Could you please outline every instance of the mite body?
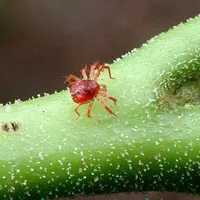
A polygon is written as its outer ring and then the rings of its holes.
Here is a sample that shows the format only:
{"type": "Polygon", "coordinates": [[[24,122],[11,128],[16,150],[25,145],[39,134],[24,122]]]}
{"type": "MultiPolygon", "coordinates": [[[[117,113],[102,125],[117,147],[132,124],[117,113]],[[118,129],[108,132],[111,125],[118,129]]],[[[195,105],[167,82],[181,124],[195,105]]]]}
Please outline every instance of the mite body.
{"type": "Polygon", "coordinates": [[[83,68],[81,71],[83,78],[84,79],[81,79],[73,75],[70,75],[66,77],[66,82],[68,82],[70,87],[70,91],[73,101],[78,104],[75,109],[75,111],[79,117],[80,115],[78,111],[79,107],[84,104],[88,104],[87,115],[89,117],[91,117],[91,111],[93,103],[95,99],[112,115],[116,117],[118,116],[109,108],[105,102],[101,97],[108,99],[112,101],[113,101],[115,105],[117,101],[117,99],[111,96],[107,93],[107,90],[106,85],[97,83],[99,77],[101,73],[104,69],[107,69],[109,74],[109,78],[112,79],[111,74],[110,67],[105,65],[101,65],[97,62],[90,66],[89,74],[88,71],[87,67],[83,68]]]}

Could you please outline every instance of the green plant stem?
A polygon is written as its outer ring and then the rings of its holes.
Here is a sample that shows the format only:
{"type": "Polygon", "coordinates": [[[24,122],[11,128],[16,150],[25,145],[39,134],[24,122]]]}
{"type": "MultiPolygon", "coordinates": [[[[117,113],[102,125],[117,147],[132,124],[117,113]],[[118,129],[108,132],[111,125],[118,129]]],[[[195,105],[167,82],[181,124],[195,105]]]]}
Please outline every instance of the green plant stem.
{"type": "Polygon", "coordinates": [[[66,197],[80,195],[137,191],[170,191],[200,193],[200,128],[199,124],[200,112],[198,89],[199,83],[198,79],[200,71],[200,17],[196,17],[188,22],[154,38],[137,50],[129,53],[111,64],[112,75],[116,80],[110,80],[106,72],[102,73],[102,82],[108,86],[108,93],[118,99],[117,107],[106,101],[110,107],[119,117],[115,118],[109,115],[96,101],[92,110],[92,119],[86,117],[87,104],[79,109],[81,116],[78,120],[74,110],[75,105],[72,101],[68,90],[47,96],[23,102],[5,106],[1,108],[0,119],[1,124],[0,137],[1,148],[0,155],[0,199],[37,199],[47,196],[51,198],[62,196],[66,197]]]}

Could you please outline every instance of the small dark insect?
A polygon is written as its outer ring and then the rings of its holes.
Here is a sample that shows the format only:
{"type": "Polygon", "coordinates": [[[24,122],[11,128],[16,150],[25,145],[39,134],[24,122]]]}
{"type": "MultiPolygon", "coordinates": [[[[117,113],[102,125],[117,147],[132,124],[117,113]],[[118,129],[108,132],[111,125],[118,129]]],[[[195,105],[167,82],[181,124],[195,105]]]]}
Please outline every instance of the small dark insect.
{"type": "Polygon", "coordinates": [[[90,70],[87,69],[87,66],[81,70],[82,75],[84,79],[81,79],[73,75],[66,76],[66,81],[64,82],[68,82],[70,87],[70,91],[73,101],[78,104],[76,108],[74,109],[78,116],[80,116],[79,112],[78,111],[79,107],[84,104],[88,104],[87,115],[89,117],[91,117],[91,111],[93,103],[95,99],[112,115],[116,117],[118,116],[107,106],[107,104],[99,97],[103,97],[113,101],[115,105],[117,101],[117,99],[106,93],[107,89],[106,85],[97,83],[99,77],[101,73],[105,69],[107,69],[109,74],[109,78],[112,79],[111,74],[110,67],[106,65],[102,65],[97,62],[95,62],[95,63],[91,65],[90,70]]]}

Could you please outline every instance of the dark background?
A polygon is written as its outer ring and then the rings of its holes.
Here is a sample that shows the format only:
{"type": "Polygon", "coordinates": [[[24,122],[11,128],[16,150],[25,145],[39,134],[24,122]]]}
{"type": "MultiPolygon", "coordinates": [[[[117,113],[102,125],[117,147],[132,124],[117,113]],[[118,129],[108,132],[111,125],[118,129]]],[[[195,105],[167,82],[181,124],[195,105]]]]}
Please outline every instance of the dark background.
{"type": "MultiPolygon", "coordinates": [[[[45,92],[50,93],[64,89],[65,85],[63,84],[65,75],[71,73],[78,75],[81,68],[86,64],[90,64],[95,61],[111,63],[113,59],[119,57],[134,48],[139,47],[147,40],[159,33],[166,31],[173,26],[185,20],[198,14],[200,10],[200,0],[1,0],[0,5],[0,103],[12,102],[19,98],[24,100],[45,92]]],[[[103,197],[100,199],[145,199],[147,195],[152,199],[195,199],[200,197],[194,197],[180,194],[156,193],[149,193],[148,195],[142,194],[136,194],[131,196],[121,195],[117,196],[103,197]]],[[[91,196],[90,200],[95,198],[91,196]]]]}
{"type": "Polygon", "coordinates": [[[64,75],[71,73],[78,75],[81,68],[86,64],[88,65],[97,60],[103,63],[105,62],[110,63],[118,57],[134,48],[138,47],[147,40],[157,34],[167,30],[174,25],[198,14],[200,10],[200,0],[96,0],[0,0],[0,70],[0,103],[12,102],[19,98],[23,100],[27,99],[32,96],[46,92],[51,93],[65,88],[64,81],[64,75]]]}

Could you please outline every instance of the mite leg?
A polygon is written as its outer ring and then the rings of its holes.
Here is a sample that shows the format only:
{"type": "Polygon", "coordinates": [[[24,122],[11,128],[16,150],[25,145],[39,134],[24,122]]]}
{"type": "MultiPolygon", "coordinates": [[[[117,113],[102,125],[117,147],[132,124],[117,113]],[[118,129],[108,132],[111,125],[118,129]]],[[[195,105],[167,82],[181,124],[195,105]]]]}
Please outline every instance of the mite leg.
{"type": "Polygon", "coordinates": [[[111,75],[110,67],[109,66],[101,65],[98,70],[98,72],[97,72],[95,77],[94,78],[95,82],[96,81],[103,70],[106,69],[108,70],[109,77],[110,79],[114,79],[111,75]]]}
{"type": "Polygon", "coordinates": [[[81,71],[82,75],[84,80],[88,80],[87,73],[87,66],[85,66],[81,71]]]}
{"type": "Polygon", "coordinates": [[[89,117],[90,119],[91,115],[91,111],[94,100],[93,100],[89,102],[87,113],[87,117],[89,117]]]}
{"type": "Polygon", "coordinates": [[[103,91],[99,91],[98,95],[102,96],[113,101],[116,106],[117,99],[111,96],[105,92],[103,91]]]}
{"type": "Polygon", "coordinates": [[[105,84],[100,84],[100,91],[106,92],[107,90],[107,88],[105,84]]]}
{"type": "Polygon", "coordinates": [[[108,71],[109,77],[110,79],[114,79],[111,75],[110,67],[109,66],[101,65],[99,69],[100,71],[104,71],[102,70],[107,69],[108,71]]]}
{"type": "Polygon", "coordinates": [[[107,110],[110,114],[116,117],[118,117],[107,105],[104,101],[97,97],[96,96],[97,101],[107,110]]]}
{"type": "Polygon", "coordinates": [[[101,72],[105,69],[107,69],[109,74],[109,78],[111,79],[115,79],[111,76],[111,71],[109,66],[101,65],[98,69],[98,71],[95,76],[94,78],[95,82],[98,78],[101,72]]]}
{"type": "Polygon", "coordinates": [[[78,104],[75,108],[74,110],[78,116],[79,118],[80,116],[80,115],[78,111],[79,107],[83,104],[78,104]]]}
{"type": "Polygon", "coordinates": [[[90,80],[94,80],[95,73],[95,69],[100,65],[98,62],[95,62],[95,63],[91,65],[90,70],[89,78],[90,80]]]}
{"type": "Polygon", "coordinates": [[[65,77],[65,84],[67,81],[70,85],[72,82],[78,81],[82,80],[81,79],[73,75],[69,75],[65,77]]]}

